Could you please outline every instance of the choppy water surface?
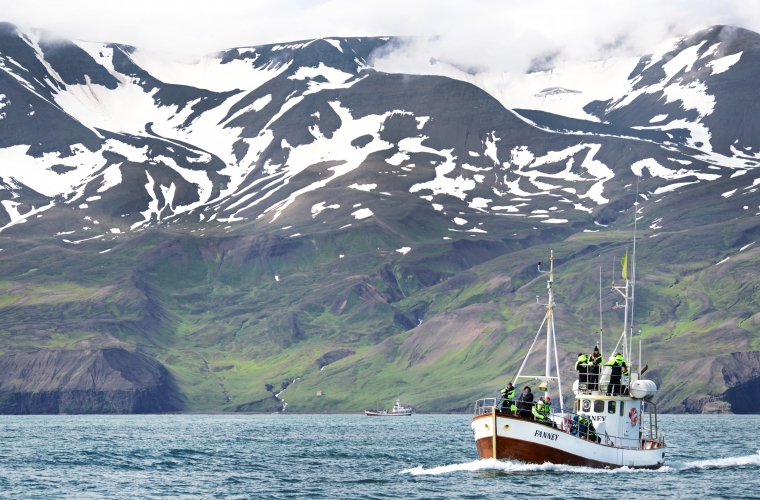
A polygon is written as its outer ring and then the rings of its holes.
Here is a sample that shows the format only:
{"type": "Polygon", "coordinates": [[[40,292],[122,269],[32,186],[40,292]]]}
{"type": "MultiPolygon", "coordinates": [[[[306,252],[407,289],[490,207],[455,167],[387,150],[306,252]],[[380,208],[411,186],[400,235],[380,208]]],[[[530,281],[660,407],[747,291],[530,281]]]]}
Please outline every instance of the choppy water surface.
{"type": "Polygon", "coordinates": [[[281,415],[35,416],[0,416],[0,498],[162,498],[166,497],[249,498],[462,498],[505,498],[535,495],[541,498],[668,498],[707,497],[760,498],[760,416],[663,416],[660,421],[669,445],[666,467],[657,471],[606,470],[477,460],[468,415],[419,415],[401,418],[369,418],[358,415],[281,415]]]}

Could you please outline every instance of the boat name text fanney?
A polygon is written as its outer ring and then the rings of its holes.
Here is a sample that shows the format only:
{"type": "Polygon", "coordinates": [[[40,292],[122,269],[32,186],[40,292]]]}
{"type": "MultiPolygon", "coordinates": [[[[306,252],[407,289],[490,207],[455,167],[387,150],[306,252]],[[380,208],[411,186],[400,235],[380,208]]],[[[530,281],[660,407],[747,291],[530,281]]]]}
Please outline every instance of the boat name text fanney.
{"type": "Polygon", "coordinates": [[[539,437],[553,441],[556,441],[559,437],[559,435],[554,433],[539,431],[541,430],[536,430],[534,436],[539,437]]]}

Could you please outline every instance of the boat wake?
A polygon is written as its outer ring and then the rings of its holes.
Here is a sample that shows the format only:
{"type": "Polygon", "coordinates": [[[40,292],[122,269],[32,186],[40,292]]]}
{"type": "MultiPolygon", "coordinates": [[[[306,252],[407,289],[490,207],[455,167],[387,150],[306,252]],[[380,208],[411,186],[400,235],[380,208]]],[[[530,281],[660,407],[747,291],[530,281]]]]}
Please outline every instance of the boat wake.
{"type": "Polygon", "coordinates": [[[744,456],[686,462],[674,461],[656,470],[622,468],[614,469],[600,469],[547,463],[541,464],[528,464],[517,462],[500,461],[491,459],[479,460],[464,463],[441,466],[426,469],[420,466],[408,469],[402,470],[400,474],[423,475],[438,475],[458,472],[495,471],[514,474],[534,472],[564,472],[596,474],[645,473],[671,473],[697,469],[717,469],[749,466],[754,467],[760,467],[760,449],[756,454],[744,456]]]}

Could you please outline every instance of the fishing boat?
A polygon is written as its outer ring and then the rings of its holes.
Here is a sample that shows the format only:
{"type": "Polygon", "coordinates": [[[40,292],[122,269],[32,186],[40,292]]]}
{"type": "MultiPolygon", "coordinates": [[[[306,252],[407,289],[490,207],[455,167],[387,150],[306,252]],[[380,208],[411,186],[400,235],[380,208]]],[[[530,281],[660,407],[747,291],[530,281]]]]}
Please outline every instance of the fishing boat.
{"type": "Polygon", "coordinates": [[[400,399],[397,399],[396,403],[391,410],[379,410],[376,404],[376,408],[374,411],[370,410],[365,410],[365,415],[368,416],[389,417],[402,416],[411,416],[413,412],[412,408],[402,406],[400,403],[400,399]]]}
{"type": "MultiPolygon", "coordinates": [[[[538,383],[544,397],[557,393],[559,405],[535,418],[530,403],[522,403],[520,409],[514,410],[515,402],[506,402],[495,397],[476,400],[471,426],[480,459],[516,460],[528,463],[548,463],[599,468],[630,468],[657,469],[664,464],[666,447],[663,435],[659,432],[656,406],[651,400],[658,390],[654,381],[642,379],[641,360],[641,338],[639,330],[639,364],[627,366],[628,373],[621,375],[622,367],[615,376],[612,366],[603,366],[595,378],[581,377],[573,383],[574,402],[570,408],[564,408],[554,321],[554,274],[552,253],[548,271],[542,271],[540,262],[538,268],[539,273],[548,275],[548,302],[544,319],[513,381],[516,390],[520,390],[518,383],[530,380],[538,383]],[[523,371],[545,325],[546,338],[545,374],[540,375],[524,375],[523,371]]],[[[633,329],[629,325],[629,305],[633,298],[633,288],[627,276],[627,252],[623,277],[626,284],[612,287],[625,299],[624,330],[609,360],[613,361],[618,351],[627,361],[632,351],[633,329]]]]}

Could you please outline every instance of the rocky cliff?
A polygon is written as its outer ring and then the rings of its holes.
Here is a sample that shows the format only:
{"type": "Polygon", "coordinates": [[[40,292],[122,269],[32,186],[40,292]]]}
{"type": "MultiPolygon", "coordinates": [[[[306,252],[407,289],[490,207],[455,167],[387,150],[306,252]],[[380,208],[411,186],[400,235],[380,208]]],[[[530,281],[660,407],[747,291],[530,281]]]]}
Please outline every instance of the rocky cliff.
{"type": "Polygon", "coordinates": [[[0,414],[115,413],[149,413],[175,411],[182,408],[182,403],[169,373],[163,365],[144,354],[131,352],[122,348],[98,350],[42,350],[35,352],[0,356],[0,414]]]}

